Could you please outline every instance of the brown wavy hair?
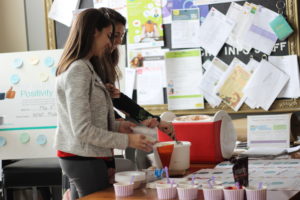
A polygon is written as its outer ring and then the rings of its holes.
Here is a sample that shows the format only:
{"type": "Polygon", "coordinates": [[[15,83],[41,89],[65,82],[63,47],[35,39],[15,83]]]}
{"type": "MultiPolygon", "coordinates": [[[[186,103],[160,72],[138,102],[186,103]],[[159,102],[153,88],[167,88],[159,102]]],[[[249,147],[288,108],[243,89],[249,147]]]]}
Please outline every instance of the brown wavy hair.
{"type": "MultiPolygon", "coordinates": [[[[95,58],[91,59],[91,61],[95,66],[97,65],[102,67],[95,69],[95,70],[104,83],[108,83],[115,84],[116,80],[117,82],[121,76],[121,72],[118,66],[120,54],[118,48],[117,48],[112,51],[106,50],[103,56],[99,59],[95,58]]],[[[115,26],[121,23],[124,27],[126,24],[126,20],[121,14],[114,10],[109,8],[99,8],[99,10],[107,12],[111,20],[115,26]]]]}
{"type": "MultiPolygon", "coordinates": [[[[105,10],[101,10],[92,8],[80,12],[73,23],[68,37],[60,60],[58,66],[56,73],[57,76],[66,71],[70,65],[74,61],[82,58],[86,58],[91,51],[94,40],[94,36],[95,30],[101,31],[105,28],[113,24],[110,19],[109,14],[105,10]]],[[[114,28],[113,33],[114,35],[114,28]]]]}

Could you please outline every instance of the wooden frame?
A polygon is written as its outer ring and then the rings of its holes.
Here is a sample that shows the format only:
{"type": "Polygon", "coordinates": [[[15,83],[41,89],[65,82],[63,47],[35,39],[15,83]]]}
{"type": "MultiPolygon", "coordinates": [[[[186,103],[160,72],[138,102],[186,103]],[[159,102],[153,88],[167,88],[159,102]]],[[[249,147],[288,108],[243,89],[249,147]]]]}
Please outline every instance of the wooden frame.
{"type": "MultiPolygon", "coordinates": [[[[289,22],[294,29],[294,34],[288,38],[288,42],[289,54],[295,54],[300,56],[300,43],[299,26],[299,22],[298,9],[299,5],[297,0],[285,0],[286,10],[286,14],[289,22]]],[[[234,114],[257,113],[262,113],[267,112],[261,109],[253,109],[249,108],[245,103],[238,112],[236,112],[230,108],[230,107],[223,103],[219,107],[213,108],[207,103],[205,103],[205,109],[191,110],[177,110],[172,112],[178,115],[197,114],[212,114],[219,110],[224,110],[229,113],[234,114]]],[[[268,112],[293,112],[300,111],[300,99],[277,99],[272,105],[268,112]]],[[[45,8],[45,17],[47,32],[47,41],[48,49],[56,49],[55,27],[53,21],[47,17],[52,4],[52,0],[44,0],[45,8]]],[[[144,108],[153,114],[158,115],[168,110],[166,104],[161,105],[154,105],[144,106],[144,108]]]]}

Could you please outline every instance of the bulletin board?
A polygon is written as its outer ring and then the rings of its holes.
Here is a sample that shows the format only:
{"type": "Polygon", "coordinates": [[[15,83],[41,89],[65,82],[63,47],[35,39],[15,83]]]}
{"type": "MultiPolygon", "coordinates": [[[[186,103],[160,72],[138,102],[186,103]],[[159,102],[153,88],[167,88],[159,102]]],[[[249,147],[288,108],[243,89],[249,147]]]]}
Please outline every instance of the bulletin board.
{"type": "Polygon", "coordinates": [[[63,50],[46,50],[42,51],[21,52],[9,53],[0,54],[0,115],[2,118],[0,125],[0,159],[19,159],[30,158],[55,157],[56,152],[53,147],[53,143],[57,119],[55,104],[55,75],[57,64],[63,50]]]}
{"type": "MultiPolygon", "coordinates": [[[[271,55],[286,55],[293,54],[300,55],[299,17],[298,11],[299,9],[299,5],[298,1],[292,0],[282,0],[279,4],[277,0],[248,0],[247,2],[261,5],[278,13],[278,7],[283,8],[283,14],[294,29],[294,33],[285,41],[277,41],[275,46],[271,55]]],[[[49,48],[62,48],[69,32],[69,28],[57,22],[52,21],[51,19],[47,18],[48,32],[48,40],[49,48]]],[[[253,49],[248,53],[238,51],[230,46],[225,44],[217,56],[228,65],[235,56],[247,64],[251,57],[259,61],[267,56],[260,52],[258,52],[253,49]]],[[[184,110],[172,111],[178,115],[185,114],[197,114],[201,113],[206,114],[211,114],[221,109],[233,114],[238,113],[262,113],[266,111],[259,109],[251,109],[245,104],[236,112],[223,103],[219,106],[213,109],[209,104],[205,103],[205,110],[184,110]]],[[[277,99],[270,108],[269,112],[293,112],[299,110],[300,104],[300,99],[277,99]]],[[[169,24],[164,25],[164,38],[165,46],[162,48],[168,48],[172,51],[171,36],[171,25],[169,24]]],[[[160,114],[163,112],[167,111],[167,104],[155,105],[143,106],[149,111],[154,114],[160,114]]],[[[225,14],[230,6],[230,3],[223,3],[219,4],[213,4],[207,5],[209,8],[214,7],[225,14]]],[[[88,8],[93,7],[93,0],[85,0],[80,2],[80,8],[88,8]]],[[[209,55],[202,48],[202,63],[209,59],[211,60],[214,57],[209,55]]],[[[51,6],[52,0],[44,0],[45,2],[46,11],[49,11],[51,6]]],[[[246,1],[235,1],[240,4],[244,4],[246,1]]]]}

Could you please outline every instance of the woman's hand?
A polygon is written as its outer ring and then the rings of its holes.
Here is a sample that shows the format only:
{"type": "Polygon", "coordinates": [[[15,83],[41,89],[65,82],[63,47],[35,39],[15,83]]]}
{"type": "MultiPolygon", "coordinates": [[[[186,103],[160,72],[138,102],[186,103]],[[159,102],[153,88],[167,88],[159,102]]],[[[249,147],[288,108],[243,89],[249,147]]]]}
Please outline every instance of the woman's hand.
{"type": "Polygon", "coordinates": [[[120,98],[120,90],[116,88],[113,84],[109,83],[105,84],[106,89],[109,91],[111,98],[120,98]]]}
{"type": "Polygon", "coordinates": [[[163,132],[169,136],[173,139],[175,137],[175,133],[174,128],[172,124],[172,123],[164,121],[160,121],[159,125],[158,126],[159,129],[163,132]]]}
{"type": "Polygon", "coordinates": [[[174,139],[175,135],[174,127],[173,127],[172,123],[160,120],[162,121],[158,122],[156,118],[148,118],[150,119],[146,119],[140,123],[150,128],[158,127],[160,130],[169,136],[173,139],[174,139]]]}
{"type": "Polygon", "coordinates": [[[125,133],[131,133],[133,132],[131,128],[132,127],[136,127],[137,125],[131,122],[127,121],[123,120],[125,121],[120,121],[120,124],[118,132],[125,133]]]}
{"type": "Polygon", "coordinates": [[[146,136],[145,136],[141,134],[128,134],[128,140],[129,138],[128,146],[134,148],[142,150],[148,152],[152,151],[154,142],[152,142],[146,139],[146,136]]]}
{"type": "Polygon", "coordinates": [[[159,123],[156,118],[151,118],[147,119],[141,122],[142,125],[143,123],[143,125],[148,127],[151,128],[157,127],[159,124],[159,123]]]}

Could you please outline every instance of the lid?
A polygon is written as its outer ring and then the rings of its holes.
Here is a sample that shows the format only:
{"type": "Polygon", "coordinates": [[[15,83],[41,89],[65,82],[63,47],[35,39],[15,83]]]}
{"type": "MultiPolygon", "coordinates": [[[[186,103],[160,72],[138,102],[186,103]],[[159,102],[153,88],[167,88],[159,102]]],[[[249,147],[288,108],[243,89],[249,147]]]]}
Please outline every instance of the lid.
{"type": "Polygon", "coordinates": [[[158,142],[152,146],[154,147],[152,148],[156,148],[159,147],[173,144],[174,146],[174,148],[179,148],[185,146],[191,146],[191,142],[187,141],[181,141],[178,143],[175,142],[177,141],[167,141],[165,142],[158,142]]]}
{"type": "Polygon", "coordinates": [[[135,176],[134,181],[144,181],[145,179],[145,172],[139,171],[122,171],[124,172],[119,172],[115,174],[115,181],[118,182],[130,182],[132,176],[135,176]]]}
{"type": "Polygon", "coordinates": [[[186,122],[190,123],[197,122],[195,123],[204,122],[210,122],[214,119],[208,115],[188,115],[186,116],[182,116],[174,118],[175,119],[171,122],[180,123],[188,123],[186,122]]]}
{"type": "Polygon", "coordinates": [[[235,145],[237,138],[236,132],[233,125],[231,118],[225,111],[221,110],[222,111],[218,111],[214,116],[214,117],[213,121],[217,121],[222,120],[220,132],[220,140],[221,150],[223,158],[229,159],[232,155],[235,147],[235,145]]]}

